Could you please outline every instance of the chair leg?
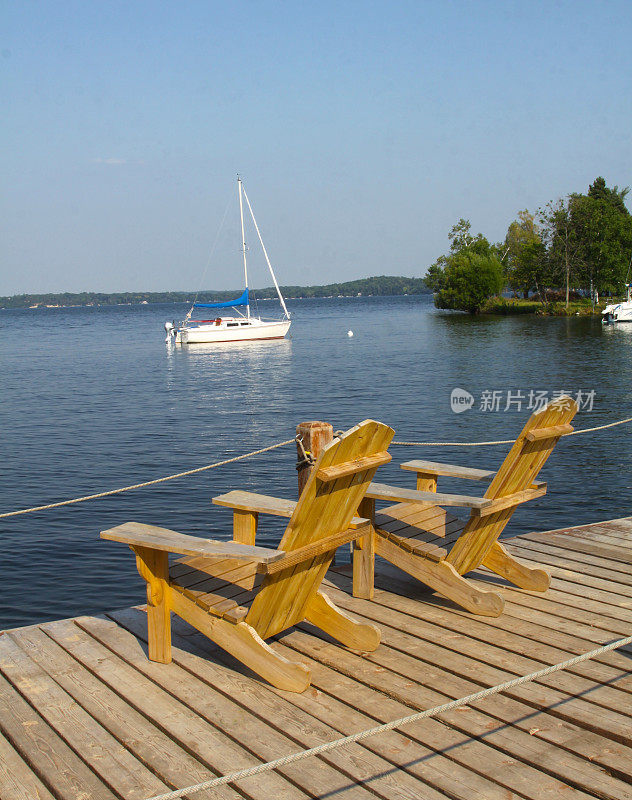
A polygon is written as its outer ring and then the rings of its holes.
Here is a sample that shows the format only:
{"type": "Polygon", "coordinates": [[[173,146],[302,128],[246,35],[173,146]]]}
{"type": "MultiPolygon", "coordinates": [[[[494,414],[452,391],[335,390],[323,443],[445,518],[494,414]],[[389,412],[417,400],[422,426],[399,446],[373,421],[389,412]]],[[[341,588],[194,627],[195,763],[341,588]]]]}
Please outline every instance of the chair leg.
{"type": "Polygon", "coordinates": [[[309,669],[305,665],[288,660],[274,651],[258,634],[254,628],[245,622],[233,623],[215,616],[201,608],[177,590],[172,590],[172,608],[175,613],[260,676],[277,688],[295,692],[302,692],[309,686],[311,677],[309,669]]]}
{"type": "Polygon", "coordinates": [[[504,601],[498,593],[482,590],[476,587],[465,578],[449,563],[445,561],[436,562],[408,552],[378,534],[376,544],[376,553],[441,594],[474,614],[496,617],[500,615],[504,608],[504,601]]]}
{"type": "Polygon", "coordinates": [[[169,596],[170,590],[168,583],[168,553],[144,547],[134,547],[138,572],[147,582],[148,654],[150,660],[161,663],[171,663],[171,626],[169,596]]]}
{"type": "Polygon", "coordinates": [[[305,619],[333,637],[349,648],[365,652],[373,651],[378,647],[380,640],[380,629],[373,625],[361,623],[336,606],[327,595],[318,590],[309,600],[305,612],[305,619]]]}
{"type": "Polygon", "coordinates": [[[374,595],[374,571],[375,549],[375,534],[372,529],[371,532],[361,537],[353,543],[353,596],[365,599],[373,599],[374,595]]]}
{"type": "Polygon", "coordinates": [[[495,573],[521,588],[533,591],[544,592],[550,587],[550,575],[542,569],[528,567],[513,557],[499,542],[495,542],[483,560],[483,565],[495,573]]]}

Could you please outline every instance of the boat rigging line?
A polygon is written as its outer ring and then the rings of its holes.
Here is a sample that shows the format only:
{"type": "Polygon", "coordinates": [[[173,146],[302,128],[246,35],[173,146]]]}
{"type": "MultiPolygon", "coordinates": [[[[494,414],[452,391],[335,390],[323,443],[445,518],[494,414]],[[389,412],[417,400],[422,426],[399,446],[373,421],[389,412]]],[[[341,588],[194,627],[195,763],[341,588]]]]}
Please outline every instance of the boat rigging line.
{"type": "MultiPolygon", "coordinates": [[[[291,318],[287,308],[275,275],[265,246],[245,188],[241,182],[240,183],[242,192],[246,200],[251,216],[254,225],[271,275],[282,307],[287,319],[291,318]]],[[[244,255],[244,264],[245,262],[245,253],[244,255]]],[[[242,236],[243,234],[243,227],[242,229],[242,236]]]]}
{"type": "Polygon", "coordinates": [[[211,262],[213,256],[219,240],[220,235],[225,223],[232,200],[232,190],[231,192],[226,205],[225,210],[218,229],[209,254],[208,259],[199,283],[192,306],[187,315],[187,318],[190,318],[193,307],[197,301],[200,292],[211,262]]]}

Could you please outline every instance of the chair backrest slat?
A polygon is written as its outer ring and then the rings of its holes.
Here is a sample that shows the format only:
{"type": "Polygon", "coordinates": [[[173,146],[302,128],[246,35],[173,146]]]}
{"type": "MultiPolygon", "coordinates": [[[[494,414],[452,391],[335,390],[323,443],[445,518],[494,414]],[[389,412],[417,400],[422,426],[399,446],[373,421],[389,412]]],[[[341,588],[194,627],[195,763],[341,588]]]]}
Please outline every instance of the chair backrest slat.
{"type": "MultiPolygon", "coordinates": [[[[491,499],[499,499],[526,489],[533,483],[561,436],[572,430],[570,423],[577,411],[577,404],[572,398],[564,396],[549,403],[542,409],[533,413],[520,433],[486,492],[485,497],[491,499]]],[[[462,533],[455,543],[446,559],[462,574],[478,567],[493,544],[499,537],[515,510],[513,506],[483,517],[471,516],[462,533]]]]}
{"type": "Polygon", "coordinates": [[[525,425],[485,493],[485,498],[496,499],[527,488],[535,479],[563,433],[577,412],[577,404],[569,397],[563,397],[549,403],[542,409],[533,413],[525,425]],[[546,429],[551,435],[543,437],[539,434],[546,429]]]}
{"type": "MultiPolygon", "coordinates": [[[[290,552],[347,529],[380,463],[384,463],[384,455],[394,434],[392,429],[382,423],[367,420],[336,439],[323,450],[300,497],[278,549],[290,552]],[[322,481],[317,475],[324,470],[335,470],[324,475],[336,475],[335,468],[345,464],[340,476],[322,481]],[[349,463],[356,461],[356,468],[350,470],[349,463]]],[[[254,627],[262,638],[273,635],[300,621],[304,615],[304,609],[310,597],[318,588],[333,558],[333,550],[266,577],[248,613],[247,622],[254,627]]]]}

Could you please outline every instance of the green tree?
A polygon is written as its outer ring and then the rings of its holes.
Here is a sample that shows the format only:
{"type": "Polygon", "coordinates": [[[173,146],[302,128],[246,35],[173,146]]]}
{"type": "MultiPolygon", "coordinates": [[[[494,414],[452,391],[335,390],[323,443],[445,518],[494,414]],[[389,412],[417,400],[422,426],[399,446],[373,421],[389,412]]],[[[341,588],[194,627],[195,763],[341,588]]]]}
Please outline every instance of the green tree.
{"type": "Polygon", "coordinates": [[[495,255],[482,255],[466,249],[451,256],[445,268],[445,272],[442,289],[435,295],[435,303],[438,308],[460,310],[466,311],[472,314],[478,313],[487,300],[501,291],[504,284],[504,280],[501,263],[495,255]]]}
{"type": "Polygon", "coordinates": [[[574,212],[574,208],[578,195],[572,194],[565,199],[560,198],[554,202],[550,202],[540,213],[540,220],[542,227],[542,237],[546,245],[547,257],[546,281],[550,286],[557,285],[564,285],[566,305],[568,309],[571,284],[577,286],[583,257],[577,222],[574,212]]]}
{"type": "Polygon", "coordinates": [[[429,267],[424,278],[424,282],[427,288],[434,292],[440,291],[443,286],[444,272],[446,256],[441,256],[438,260],[429,267]]]}
{"type": "Polygon", "coordinates": [[[623,215],[630,215],[625,205],[625,198],[628,194],[631,188],[627,187],[620,189],[615,185],[612,189],[608,188],[604,178],[600,176],[590,186],[588,190],[588,196],[595,200],[601,200],[605,201],[623,215]]]}
{"type": "Polygon", "coordinates": [[[579,274],[580,281],[585,288],[593,287],[602,293],[617,293],[624,283],[632,249],[632,218],[625,205],[624,200],[629,191],[627,188],[620,190],[616,185],[612,190],[607,187],[604,179],[599,177],[590,185],[587,195],[576,196],[573,208],[573,219],[577,234],[581,256],[579,274]]]}
{"type": "Polygon", "coordinates": [[[624,202],[629,189],[609,188],[603,178],[599,177],[590,185],[587,194],[569,194],[566,199],[550,203],[541,214],[542,231],[547,250],[547,258],[550,279],[558,281],[566,287],[566,302],[568,306],[570,288],[594,289],[602,293],[618,292],[625,281],[626,272],[632,250],[632,218],[624,202]]]}
{"type": "Polygon", "coordinates": [[[434,304],[440,308],[466,311],[473,314],[478,313],[488,298],[500,292],[504,284],[504,279],[502,265],[492,246],[482,234],[472,235],[469,221],[462,219],[451,229],[448,237],[450,241],[450,253],[439,257],[435,263],[429,268],[425,280],[427,286],[435,292],[434,304]]]}
{"type": "Polygon", "coordinates": [[[534,289],[542,277],[541,270],[546,254],[539,227],[536,223],[535,216],[526,209],[518,213],[518,218],[509,225],[504,244],[502,258],[508,285],[516,292],[522,292],[526,299],[530,290],[534,289]]]}

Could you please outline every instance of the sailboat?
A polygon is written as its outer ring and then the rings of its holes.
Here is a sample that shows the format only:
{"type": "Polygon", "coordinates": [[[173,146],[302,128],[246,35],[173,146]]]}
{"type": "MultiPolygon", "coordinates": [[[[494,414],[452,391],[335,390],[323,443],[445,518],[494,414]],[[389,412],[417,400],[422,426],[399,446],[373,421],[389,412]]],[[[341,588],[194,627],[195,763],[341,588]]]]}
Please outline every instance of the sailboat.
{"type": "Polygon", "coordinates": [[[290,317],[267,252],[249,200],[241,179],[237,178],[241,225],[242,252],[245,286],[243,294],[234,300],[212,303],[202,303],[194,302],[184,321],[177,326],[170,322],[164,323],[168,341],[175,339],[176,344],[212,343],[242,341],[276,339],[284,338],[290,327],[290,317]],[[265,259],[274,283],[284,315],[282,319],[274,320],[265,320],[251,314],[244,220],[244,198],[261,245],[265,259]],[[198,309],[225,309],[233,308],[238,316],[225,316],[220,313],[217,317],[210,319],[192,319],[193,312],[198,309]],[[238,310],[245,308],[245,314],[238,310]]]}

